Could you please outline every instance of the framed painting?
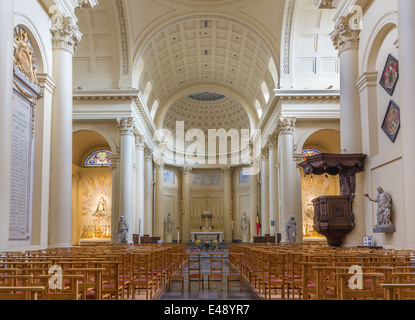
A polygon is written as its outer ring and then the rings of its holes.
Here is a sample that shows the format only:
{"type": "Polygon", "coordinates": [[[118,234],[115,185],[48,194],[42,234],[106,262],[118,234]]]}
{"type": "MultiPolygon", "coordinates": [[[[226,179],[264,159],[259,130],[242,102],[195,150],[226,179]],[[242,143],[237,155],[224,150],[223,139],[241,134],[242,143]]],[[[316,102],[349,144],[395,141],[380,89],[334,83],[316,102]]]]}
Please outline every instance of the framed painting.
{"type": "Polygon", "coordinates": [[[386,91],[391,96],[392,96],[396,87],[399,77],[399,65],[398,60],[391,55],[389,55],[383,71],[381,77],[380,84],[386,91]]]}
{"type": "Polygon", "coordinates": [[[393,101],[390,101],[389,107],[388,108],[384,119],[382,125],[382,129],[392,142],[394,143],[397,137],[400,127],[400,109],[398,105],[393,101]]]}

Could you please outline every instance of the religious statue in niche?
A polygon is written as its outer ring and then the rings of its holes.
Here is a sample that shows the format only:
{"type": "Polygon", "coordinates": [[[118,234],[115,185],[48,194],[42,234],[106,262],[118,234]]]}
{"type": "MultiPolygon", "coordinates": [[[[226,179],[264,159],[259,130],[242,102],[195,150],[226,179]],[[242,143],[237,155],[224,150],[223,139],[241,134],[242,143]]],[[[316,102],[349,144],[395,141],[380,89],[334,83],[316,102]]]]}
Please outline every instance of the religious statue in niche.
{"type": "Polygon", "coordinates": [[[118,226],[116,234],[118,235],[118,244],[124,244],[128,243],[128,235],[129,227],[126,221],[124,216],[121,216],[118,226]]]}
{"type": "Polygon", "coordinates": [[[171,243],[172,242],[173,228],[173,218],[171,214],[172,213],[168,213],[167,217],[165,219],[165,236],[166,236],[165,240],[167,243],[171,243]]]}
{"type": "Polygon", "coordinates": [[[377,216],[377,224],[373,231],[376,233],[381,233],[396,232],[395,226],[394,226],[391,221],[392,199],[389,193],[384,191],[382,187],[378,187],[377,190],[378,193],[376,198],[372,199],[368,194],[363,195],[366,197],[372,202],[378,203],[377,216]]]}
{"type": "Polygon", "coordinates": [[[241,220],[241,226],[242,238],[242,242],[249,242],[249,219],[247,216],[246,212],[243,212],[241,220]]]}
{"type": "Polygon", "coordinates": [[[296,243],[297,229],[297,224],[295,220],[295,217],[292,215],[289,220],[286,224],[285,226],[286,236],[286,243],[296,243]]]}

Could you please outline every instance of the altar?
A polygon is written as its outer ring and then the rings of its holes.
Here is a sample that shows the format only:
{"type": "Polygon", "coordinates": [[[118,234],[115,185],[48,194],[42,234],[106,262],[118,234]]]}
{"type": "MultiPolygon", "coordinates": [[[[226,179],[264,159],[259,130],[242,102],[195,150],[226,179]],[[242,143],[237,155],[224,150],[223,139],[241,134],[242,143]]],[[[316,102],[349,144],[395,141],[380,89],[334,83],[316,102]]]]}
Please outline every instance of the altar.
{"type": "Polygon", "coordinates": [[[190,234],[190,238],[192,242],[196,242],[197,240],[201,240],[202,242],[205,240],[215,240],[218,242],[223,242],[224,240],[224,233],[222,232],[191,232],[190,234]]]}

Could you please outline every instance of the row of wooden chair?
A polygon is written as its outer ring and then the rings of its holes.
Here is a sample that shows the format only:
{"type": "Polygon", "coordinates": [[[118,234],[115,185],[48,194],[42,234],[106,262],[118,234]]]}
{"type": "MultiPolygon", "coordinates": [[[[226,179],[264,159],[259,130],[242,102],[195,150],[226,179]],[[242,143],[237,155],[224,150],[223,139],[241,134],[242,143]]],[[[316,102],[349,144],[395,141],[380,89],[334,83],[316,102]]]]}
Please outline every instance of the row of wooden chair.
{"type": "Polygon", "coordinates": [[[177,265],[177,256],[184,256],[185,246],[178,244],[167,245],[151,244],[142,245],[122,245],[79,247],[51,250],[53,249],[24,252],[6,252],[0,254],[0,299],[11,299],[17,298],[48,300],[55,299],[65,300],[92,299],[96,300],[111,299],[136,299],[138,294],[139,299],[152,299],[156,293],[166,286],[177,265]],[[31,291],[27,289],[17,290],[17,288],[37,287],[31,291]]]}
{"type": "Polygon", "coordinates": [[[401,250],[372,250],[364,248],[335,248],[323,246],[313,246],[301,244],[233,244],[230,248],[230,255],[240,254],[242,276],[256,291],[264,299],[342,300],[351,299],[415,299],[415,294],[414,286],[415,282],[414,252],[401,250]],[[353,281],[362,280],[362,287],[354,288],[353,281]],[[357,269],[358,274],[354,273],[352,267],[357,269]]]}

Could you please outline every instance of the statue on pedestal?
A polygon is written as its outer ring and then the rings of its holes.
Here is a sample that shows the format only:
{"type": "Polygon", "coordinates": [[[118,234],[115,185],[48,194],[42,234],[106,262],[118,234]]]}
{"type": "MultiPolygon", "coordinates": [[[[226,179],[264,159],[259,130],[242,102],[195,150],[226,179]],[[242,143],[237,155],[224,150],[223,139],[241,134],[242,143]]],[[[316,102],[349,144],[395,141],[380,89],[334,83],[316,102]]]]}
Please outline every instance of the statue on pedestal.
{"type": "Polygon", "coordinates": [[[382,187],[378,187],[377,190],[378,194],[376,198],[372,199],[368,194],[363,195],[366,197],[372,202],[378,203],[377,216],[377,224],[374,229],[375,234],[376,233],[391,232],[395,232],[396,230],[390,219],[391,219],[392,201],[391,195],[387,192],[384,191],[382,187]]]}
{"type": "Polygon", "coordinates": [[[286,236],[286,243],[296,243],[297,229],[297,224],[295,220],[295,217],[292,215],[289,220],[286,224],[285,226],[286,236]]]}
{"type": "Polygon", "coordinates": [[[118,226],[117,233],[116,233],[118,236],[118,244],[124,244],[128,243],[128,235],[129,227],[126,221],[125,220],[124,216],[121,216],[118,226]]]}

